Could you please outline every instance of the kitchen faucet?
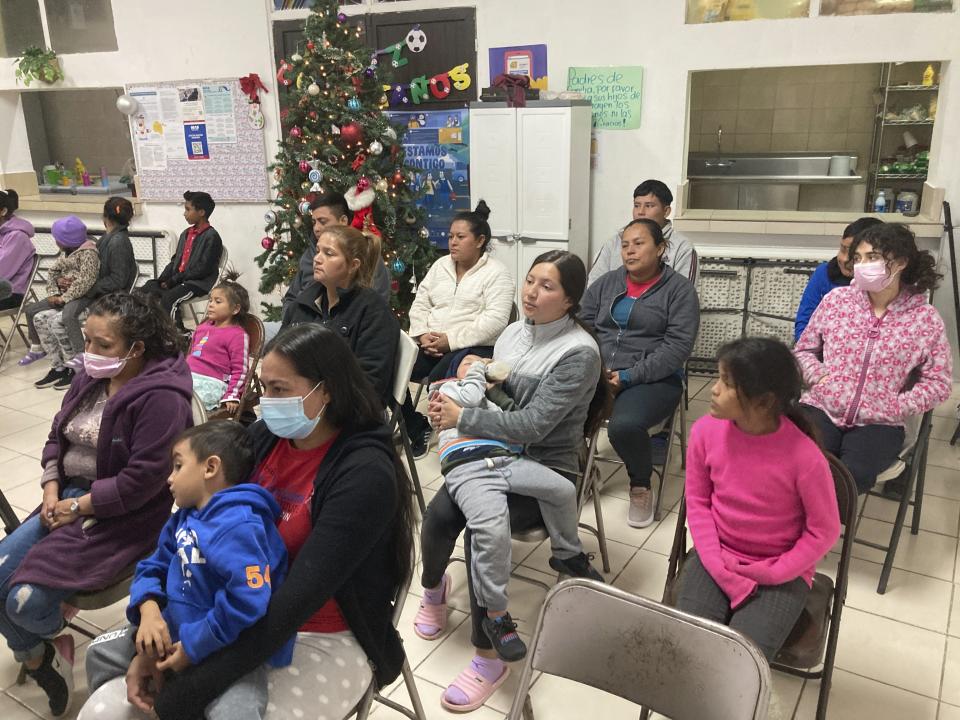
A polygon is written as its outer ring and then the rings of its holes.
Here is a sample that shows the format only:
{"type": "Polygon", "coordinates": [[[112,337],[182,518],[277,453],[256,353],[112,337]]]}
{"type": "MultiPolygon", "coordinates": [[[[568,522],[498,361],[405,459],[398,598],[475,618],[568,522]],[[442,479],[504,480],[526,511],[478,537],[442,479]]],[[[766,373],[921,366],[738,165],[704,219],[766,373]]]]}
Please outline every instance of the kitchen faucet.
{"type": "Polygon", "coordinates": [[[723,129],[722,131],[722,125],[718,125],[717,134],[716,132],[717,138],[717,153],[718,155],[722,154],[721,145],[723,129]]]}

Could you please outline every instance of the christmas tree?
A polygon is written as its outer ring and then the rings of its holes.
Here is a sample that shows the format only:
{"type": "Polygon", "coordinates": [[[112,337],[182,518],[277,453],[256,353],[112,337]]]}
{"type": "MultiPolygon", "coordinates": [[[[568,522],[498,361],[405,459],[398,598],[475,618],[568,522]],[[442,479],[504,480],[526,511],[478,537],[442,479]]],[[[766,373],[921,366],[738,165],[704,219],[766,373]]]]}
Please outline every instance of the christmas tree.
{"type": "MultiPolygon", "coordinates": [[[[309,204],[317,196],[328,192],[344,193],[354,213],[354,225],[381,235],[383,254],[393,278],[393,307],[399,318],[404,321],[419,278],[423,277],[439,253],[429,241],[423,211],[415,205],[416,195],[412,182],[414,169],[407,167],[401,142],[405,127],[392,126],[382,111],[388,106],[382,71],[375,54],[364,46],[362,27],[340,12],[336,0],[318,0],[305,24],[304,45],[300,52],[282,61],[277,76],[281,88],[286,88],[287,97],[280,114],[284,133],[272,168],[277,192],[274,208],[265,214],[267,235],[260,241],[265,251],[255,259],[262,269],[260,291],[265,295],[289,283],[296,273],[302,252],[314,242],[309,204]]],[[[267,319],[279,319],[279,308],[263,303],[267,319]]]]}

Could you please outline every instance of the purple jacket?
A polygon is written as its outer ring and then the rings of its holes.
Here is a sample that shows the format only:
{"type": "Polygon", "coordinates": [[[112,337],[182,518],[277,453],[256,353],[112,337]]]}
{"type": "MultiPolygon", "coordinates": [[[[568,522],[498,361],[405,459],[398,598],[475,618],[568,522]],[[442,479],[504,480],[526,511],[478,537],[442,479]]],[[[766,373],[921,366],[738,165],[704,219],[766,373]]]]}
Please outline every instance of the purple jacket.
{"type": "Polygon", "coordinates": [[[16,215],[0,225],[0,278],[10,281],[13,293],[22,295],[26,293],[30,278],[32,267],[32,261],[36,251],[31,240],[35,232],[32,224],[16,215]]]}
{"type": "MultiPolygon", "coordinates": [[[[49,587],[75,590],[94,590],[106,586],[126,567],[150,553],[155,547],[159,533],[170,516],[172,498],[166,482],[170,471],[170,450],[173,439],[184,429],[192,424],[192,382],[190,370],[182,356],[148,361],[140,374],[128,382],[106,403],[101,422],[97,453],[97,477],[90,489],[97,523],[84,530],[82,520],[54,530],[32,547],[14,574],[11,583],[38,583],[49,587]]],[[[42,464],[55,460],[63,479],[62,460],[67,444],[62,427],[82,400],[100,383],[80,370],[67,392],[42,454],[42,464]]]]}

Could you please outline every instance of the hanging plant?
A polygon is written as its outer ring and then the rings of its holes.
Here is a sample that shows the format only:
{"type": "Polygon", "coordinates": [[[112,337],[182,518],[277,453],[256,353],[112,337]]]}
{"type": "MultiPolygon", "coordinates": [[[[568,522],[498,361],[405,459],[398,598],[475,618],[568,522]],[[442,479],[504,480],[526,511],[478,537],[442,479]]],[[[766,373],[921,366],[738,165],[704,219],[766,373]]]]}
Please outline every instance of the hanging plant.
{"type": "Polygon", "coordinates": [[[16,69],[15,74],[18,81],[22,81],[25,86],[29,86],[32,81],[37,80],[50,85],[65,78],[55,51],[41,49],[35,46],[27,47],[22,55],[15,60],[16,69]]]}

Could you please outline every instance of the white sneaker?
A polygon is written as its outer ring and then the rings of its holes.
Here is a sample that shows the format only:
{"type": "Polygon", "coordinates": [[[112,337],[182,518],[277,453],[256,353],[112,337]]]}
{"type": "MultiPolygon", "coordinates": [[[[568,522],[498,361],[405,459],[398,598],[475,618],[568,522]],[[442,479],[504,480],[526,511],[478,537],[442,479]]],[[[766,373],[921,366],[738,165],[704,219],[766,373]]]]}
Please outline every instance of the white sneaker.
{"type": "Polygon", "coordinates": [[[653,522],[656,493],[652,488],[634,487],[630,489],[630,504],[628,512],[628,525],[635,528],[643,528],[648,526],[653,522]]]}

